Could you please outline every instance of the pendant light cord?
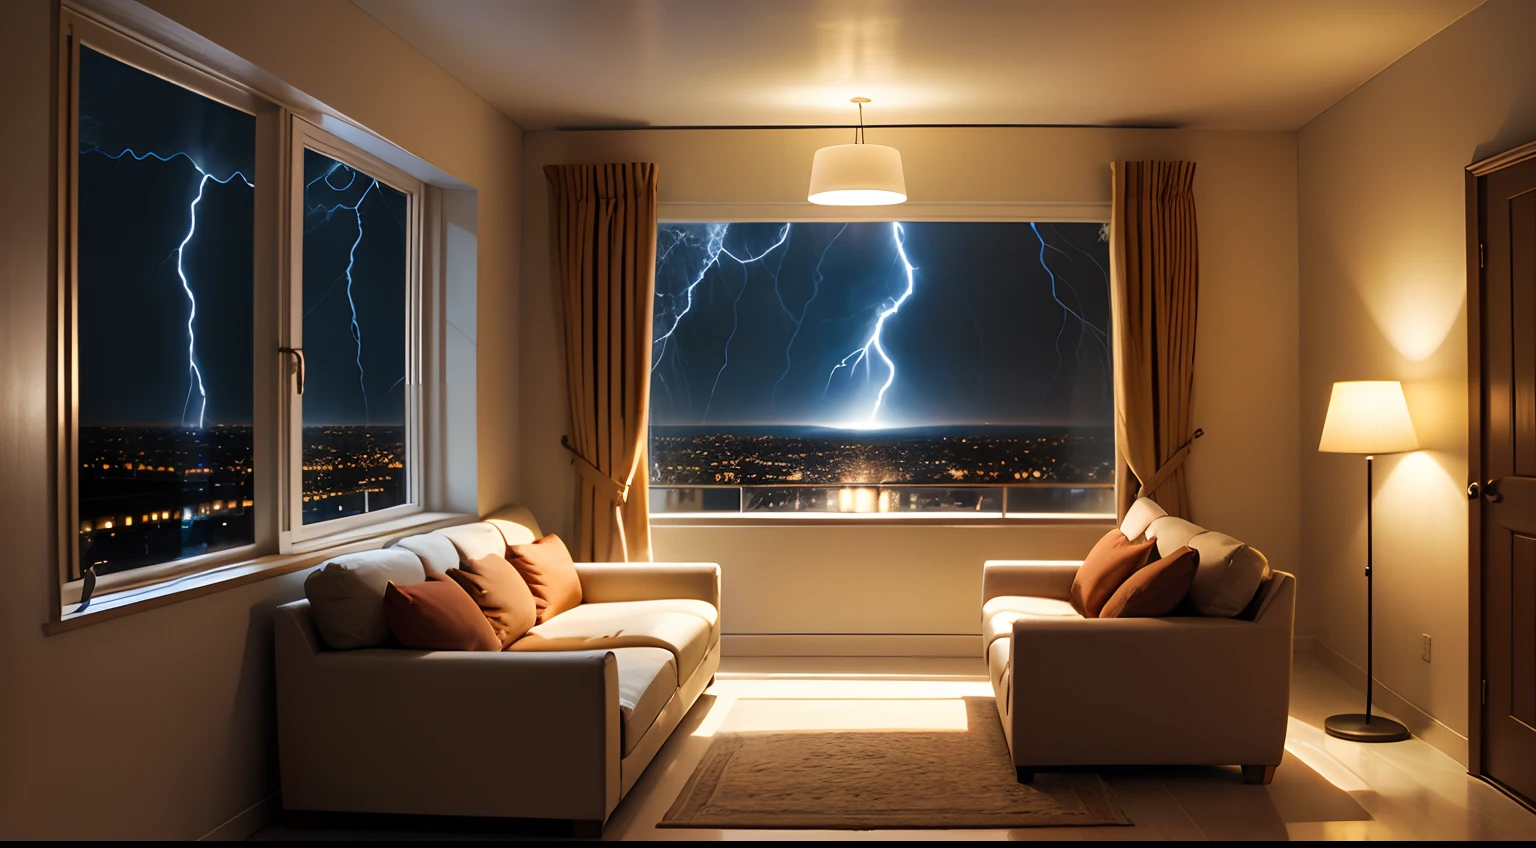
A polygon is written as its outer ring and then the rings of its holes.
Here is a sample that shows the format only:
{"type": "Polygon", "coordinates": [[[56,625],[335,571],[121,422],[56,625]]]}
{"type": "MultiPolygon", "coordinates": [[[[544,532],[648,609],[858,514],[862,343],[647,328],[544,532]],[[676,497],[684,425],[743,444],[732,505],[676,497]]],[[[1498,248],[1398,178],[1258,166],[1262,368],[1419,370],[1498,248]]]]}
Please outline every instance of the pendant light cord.
{"type": "Polygon", "coordinates": [[[859,124],[855,132],[855,144],[865,143],[862,109],[863,103],[857,103],[859,115],[859,124]]]}

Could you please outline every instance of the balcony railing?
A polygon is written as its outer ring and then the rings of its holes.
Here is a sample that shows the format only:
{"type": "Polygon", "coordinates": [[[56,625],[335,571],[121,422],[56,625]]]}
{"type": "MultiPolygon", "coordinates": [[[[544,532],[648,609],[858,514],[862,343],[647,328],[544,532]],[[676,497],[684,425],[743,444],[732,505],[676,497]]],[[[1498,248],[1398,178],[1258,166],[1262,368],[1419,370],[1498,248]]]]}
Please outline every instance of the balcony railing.
{"type": "Polygon", "coordinates": [[[651,485],[649,510],[656,516],[723,516],[733,514],[750,514],[762,516],[799,515],[983,518],[1059,517],[1092,518],[1114,518],[1116,511],[1113,484],[974,484],[959,486],[945,484],[897,483],[824,484],[778,483],[767,485],[741,486],[720,484],[689,486],[651,485]]]}

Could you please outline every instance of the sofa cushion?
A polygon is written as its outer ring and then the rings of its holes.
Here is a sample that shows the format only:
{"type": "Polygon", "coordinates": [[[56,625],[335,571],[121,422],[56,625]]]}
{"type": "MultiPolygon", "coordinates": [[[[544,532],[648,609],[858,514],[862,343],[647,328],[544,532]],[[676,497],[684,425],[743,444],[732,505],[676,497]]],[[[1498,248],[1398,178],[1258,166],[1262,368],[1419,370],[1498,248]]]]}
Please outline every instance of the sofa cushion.
{"type": "Polygon", "coordinates": [[[1207,616],[1234,617],[1243,612],[1252,601],[1261,586],[1270,576],[1270,567],[1264,555],[1255,549],[1225,534],[1207,531],[1194,537],[1186,544],[1199,554],[1199,563],[1189,595],[1196,610],[1207,616]]]}
{"type": "Polygon", "coordinates": [[[1199,561],[1198,553],[1185,546],[1167,556],[1150,563],[1130,576],[1106,603],[1100,612],[1100,618],[1153,617],[1166,616],[1177,608],[1187,595],[1194,579],[1199,561]]]}
{"type": "Polygon", "coordinates": [[[999,688],[1003,676],[1009,665],[1011,653],[1011,636],[1004,636],[993,641],[988,648],[986,657],[987,661],[990,681],[996,692],[999,688]]]}
{"type": "Polygon", "coordinates": [[[983,607],[983,642],[990,647],[996,640],[1012,637],[1013,622],[1021,618],[1033,617],[1081,619],[1081,615],[1066,601],[1028,596],[999,596],[988,600],[983,607]]]}
{"type": "Polygon", "coordinates": [[[561,651],[634,647],[666,648],[676,657],[679,680],[685,680],[699,667],[709,650],[718,640],[718,617],[714,606],[702,601],[686,599],[666,599],[582,604],[534,627],[526,636],[510,645],[511,651],[561,651]]]}
{"type": "Polygon", "coordinates": [[[458,552],[460,562],[466,562],[491,552],[502,557],[507,557],[507,546],[501,531],[494,526],[483,521],[434,530],[433,534],[449,539],[458,552]]]}
{"type": "Polygon", "coordinates": [[[534,596],[516,569],[500,554],[488,553],[471,560],[447,572],[477,606],[495,633],[502,650],[524,636],[536,624],[536,606],[534,596]]]}
{"type": "Polygon", "coordinates": [[[632,647],[613,649],[617,669],[621,718],[621,756],[628,756],[633,750],[679,687],[676,660],[671,651],[663,648],[632,647]]]}
{"type": "Polygon", "coordinates": [[[484,520],[498,529],[502,534],[508,546],[533,542],[544,535],[532,513],[524,507],[516,505],[509,505],[498,510],[484,520]]]}
{"type": "Polygon", "coordinates": [[[1071,607],[1085,618],[1097,618],[1103,606],[1130,575],[1145,565],[1153,552],[1154,546],[1152,542],[1132,542],[1123,535],[1117,527],[1107,532],[1094,547],[1075,574],[1070,591],[1071,607]]]}
{"type": "Polygon", "coordinates": [[[1164,516],[1153,521],[1147,531],[1148,538],[1156,541],[1157,548],[1153,559],[1167,556],[1180,548],[1187,546],[1192,538],[1209,531],[1205,528],[1183,519],[1173,516],[1164,516]]]}
{"type": "Polygon", "coordinates": [[[1143,497],[1137,499],[1128,510],[1126,515],[1120,526],[1121,533],[1132,541],[1136,541],[1145,535],[1151,523],[1155,520],[1168,514],[1159,504],[1149,498],[1143,497]]]}
{"type": "Polygon", "coordinates": [[[536,602],[538,623],[542,623],[582,603],[581,582],[568,549],[558,535],[550,534],[533,543],[512,545],[507,548],[507,558],[520,574],[531,591],[536,602]]]}
{"type": "Polygon", "coordinates": [[[390,637],[383,607],[385,588],[392,581],[402,586],[424,582],[425,571],[419,558],[408,549],[390,548],[344,555],[328,560],[306,577],[304,589],[315,625],[325,643],[335,649],[384,647],[390,637]]]}
{"type": "Polygon", "coordinates": [[[387,584],[383,604],[385,617],[390,631],[403,647],[421,650],[470,651],[501,651],[503,646],[482,611],[460,586],[443,573],[433,571],[425,582],[401,586],[392,582],[387,584]]]}
{"type": "Polygon", "coordinates": [[[395,542],[393,546],[408,550],[417,555],[428,572],[443,573],[458,566],[460,559],[456,548],[447,537],[431,533],[427,533],[405,537],[395,542]]]}

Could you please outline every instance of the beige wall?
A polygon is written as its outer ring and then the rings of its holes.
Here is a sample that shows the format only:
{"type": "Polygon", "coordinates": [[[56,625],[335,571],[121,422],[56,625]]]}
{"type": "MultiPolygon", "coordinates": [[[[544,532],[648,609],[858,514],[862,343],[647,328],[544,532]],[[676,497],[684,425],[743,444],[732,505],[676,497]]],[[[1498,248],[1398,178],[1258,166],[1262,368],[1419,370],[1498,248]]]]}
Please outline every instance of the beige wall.
{"type": "MultiPolygon", "coordinates": [[[[9,0],[0,4],[0,108],[6,119],[0,143],[0,341],[0,538],[6,539],[6,585],[0,599],[0,837],[197,838],[276,790],[269,610],[302,594],[300,573],[51,637],[42,636],[52,578],[47,327],[49,318],[48,239],[51,48],[56,6],[46,0],[9,0]]],[[[157,0],[151,6],[479,189],[479,303],[479,362],[480,504],[487,509],[515,495],[516,349],[508,333],[517,304],[520,130],[346,0],[279,0],[242,4],[157,0]]]]}
{"type": "MultiPolygon", "coordinates": [[[[1298,560],[1296,151],[1294,134],[1092,129],[904,129],[872,131],[872,140],[901,149],[913,204],[902,211],[913,219],[971,204],[970,214],[997,214],[1004,203],[1096,205],[1107,212],[1111,161],[1135,158],[1196,160],[1202,270],[1195,423],[1207,432],[1188,461],[1195,519],[1249,541],[1266,552],[1279,569],[1306,571],[1298,560]]],[[[1102,528],[1020,527],[989,529],[898,526],[890,529],[823,527],[656,528],[657,558],[718,561],[722,564],[726,633],[977,633],[980,561],[988,557],[1066,557],[1084,554],[1102,528]],[[859,610],[850,613],[848,598],[860,595],[859,610]]],[[[522,357],[523,499],[549,531],[569,532],[574,474],[558,442],[568,423],[558,312],[548,260],[544,164],[644,160],[661,164],[660,201],[688,214],[811,215],[818,209],[803,204],[810,160],[816,147],[847,141],[843,131],[642,131],[529,133],[525,138],[522,357]]]]}
{"type": "Polygon", "coordinates": [[[1536,5],[1525,0],[1492,0],[1422,45],[1299,132],[1301,280],[1301,380],[1302,552],[1312,578],[1301,583],[1304,605],[1318,610],[1317,641],[1359,667],[1364,667],[1364,471],[1362,458],[1315,452],[1332,380],[1402,379],[1423,452],[1377,459],[1376,544],[1376,679],[1460,735],[1468,728],[1467,509],[1463,490],[1468,480],[1464,166],[1536,137],[1536,5]],[[1432,663],[1420,659],[1421,633],[1433,637],[1432,663]]]}

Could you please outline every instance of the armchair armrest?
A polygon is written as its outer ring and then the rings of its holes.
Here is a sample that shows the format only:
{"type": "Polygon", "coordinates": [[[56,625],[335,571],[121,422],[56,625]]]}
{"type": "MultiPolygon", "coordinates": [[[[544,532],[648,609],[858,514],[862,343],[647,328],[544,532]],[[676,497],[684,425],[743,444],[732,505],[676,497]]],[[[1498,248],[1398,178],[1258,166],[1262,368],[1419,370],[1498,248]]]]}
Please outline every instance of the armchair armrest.
{"type": "Polygon", "coordinates": [[[1001,596],[1022,596],[1069,600],[1072,582],[1082,562],[1077,560],[989,560],[984,563],[982,594],[982,603],[1001,596]]]}
{"type": "Polygon", "coordinates": [[[714,563],[642,563],[577,563],[576,568],[581,582],[583,601],[592,603],[668,599],[690,599],[703,601],[720,609],[720,567],[714,563]]]}

